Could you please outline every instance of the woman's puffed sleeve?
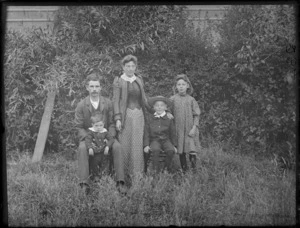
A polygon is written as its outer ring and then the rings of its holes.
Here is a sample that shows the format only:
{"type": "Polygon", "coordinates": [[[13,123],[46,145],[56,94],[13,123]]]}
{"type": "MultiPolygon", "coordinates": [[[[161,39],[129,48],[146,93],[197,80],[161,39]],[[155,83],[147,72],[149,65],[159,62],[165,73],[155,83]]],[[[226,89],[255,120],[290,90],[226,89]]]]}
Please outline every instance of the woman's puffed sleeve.
{"type": "Polygon", "coordinates": [[[113,103],[114,119],[115,121],[120,120],[121,120],[120,103],[121,90],[121,86],[119,81],[119,77],[115,77],[113,84],[113,103]]]}
{"type": "Polygon", "coordinates": [[[193,120],[193,124],[198,127],[199,127],[199,120],[201,112],[198,104],[196,100],[193,97],[192,102],[192,108],[193,120]]]}

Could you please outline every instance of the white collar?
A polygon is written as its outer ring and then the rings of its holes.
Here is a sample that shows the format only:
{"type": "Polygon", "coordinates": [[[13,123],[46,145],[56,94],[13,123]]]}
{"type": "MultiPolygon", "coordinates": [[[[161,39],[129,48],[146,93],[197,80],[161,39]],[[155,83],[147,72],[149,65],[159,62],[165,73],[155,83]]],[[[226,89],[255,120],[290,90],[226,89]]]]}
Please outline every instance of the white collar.
{"type": "Polygon", "coordinates": [[[132,77],[128,77],[125,73],[121,75],[121,78],[125,80],[125,81],[129,81],[131,83],[135,81],[136,80],[136,76],[134,74],[132,77]]]}
{"type": "MultiPolygon", "coordinates": [[[[100,132],[98,133],[102,133],[107,132],[107,129],[106,128],[102,128],[104,129],[100,132]]],[[[94,132],[96,132],[93,127],[91,127],[88,129],[94,132]]]]}
{"type": "Polygon", "coordinates": [[[166,114],[165,110],[163,113],[159,115],[155,112],[154,115],[156,117],[162,117],[166,115],[166,114]]]}

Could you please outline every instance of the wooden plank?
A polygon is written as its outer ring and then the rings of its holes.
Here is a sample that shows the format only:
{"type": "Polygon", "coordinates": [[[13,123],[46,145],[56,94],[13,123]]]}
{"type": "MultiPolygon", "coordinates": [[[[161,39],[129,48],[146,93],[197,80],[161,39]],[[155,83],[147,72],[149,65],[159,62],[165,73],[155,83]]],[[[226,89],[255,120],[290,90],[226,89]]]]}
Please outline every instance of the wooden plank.
{"type": "Polygon", "coordinates": [[[51,115],[53,110],[56,93],[55,91],[49,91],[47,95],[47,99],[44,112],[43,115],[40,126],[36,143],[32,160],[32,162],[37,162],[41,160],[42,158],[48,134],[51,119],[51,115]]]}

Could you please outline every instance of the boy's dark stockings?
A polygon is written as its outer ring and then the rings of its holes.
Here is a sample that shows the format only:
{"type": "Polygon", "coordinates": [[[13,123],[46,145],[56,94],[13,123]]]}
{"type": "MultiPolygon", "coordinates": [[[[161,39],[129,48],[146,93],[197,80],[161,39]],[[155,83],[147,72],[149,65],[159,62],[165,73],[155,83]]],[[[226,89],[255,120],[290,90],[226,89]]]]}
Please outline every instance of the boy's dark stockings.
{"type": "MultiPolygon", "coordinates": [[[[183,172],[186,172],[188,169],[186,158],[186,154],[185,152],[179,155],[182,171],[183,169],[183,172]]],[[[189,159],[191,163],[191,168],[194,170],[196,167],[196,155],[194,154],[189,154],[189,159]]]]}

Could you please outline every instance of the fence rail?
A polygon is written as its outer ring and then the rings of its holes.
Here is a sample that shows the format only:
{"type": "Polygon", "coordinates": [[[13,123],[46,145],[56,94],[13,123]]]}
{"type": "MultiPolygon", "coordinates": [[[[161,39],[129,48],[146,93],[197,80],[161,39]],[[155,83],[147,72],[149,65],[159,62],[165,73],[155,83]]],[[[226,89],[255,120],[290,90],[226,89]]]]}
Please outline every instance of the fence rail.
{"type": "MultiPolygon", "coordinates": [[[[44,28],[53,26],[55,12],[58,10],[59,6],[8,6],[7,9],[7,20],[6,18],[7,25],[7,29],[18,30],[24,32],[28,29],[35,27],[40,27],[44,28]]],[[[209,19],[210,20],[222,20],[223,17],[227,9],[223,6],[216,6],[194,5],[189,5],[186,10],[188,13],[188,21],[191,21],[196,29],[199,28],[204,29],[206,25],[205,21],[209,19]]]]}

